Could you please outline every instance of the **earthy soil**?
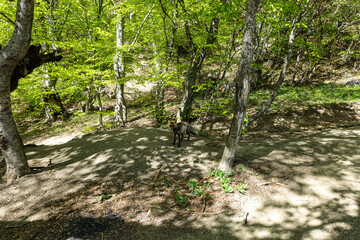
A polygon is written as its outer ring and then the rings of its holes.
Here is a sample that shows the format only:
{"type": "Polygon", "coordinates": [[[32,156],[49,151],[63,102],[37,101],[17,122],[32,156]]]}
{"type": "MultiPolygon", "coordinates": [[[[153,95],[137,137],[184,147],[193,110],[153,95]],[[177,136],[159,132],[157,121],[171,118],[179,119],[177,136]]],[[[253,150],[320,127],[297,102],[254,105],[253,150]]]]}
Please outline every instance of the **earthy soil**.
{"type": "MultiPolygon", "coordinates": [[[[360,239],[360,112],[359,103],[351,105],[338,105],[306,109],[300,112],[269,113],[248,131],[240,143],[236,159],[236,172],[232,179],[233,193],[225,193],[217,179],[208,176],[209,172],[215,169],[224,147],[224,136],[229,123],[206,123],[197,126],[198,130],[216,133],[221,137],[195,136],[189,141],[184,141],[180,148],[172,145],[172,133],[168,130],[139,126],[141,121],[125,128],[81,136],[60,136],[47,139],[33,139],[25,150],[33,172],[7,187],[3,181],[0,186],[0,239],[360,239]],[[191,195],[187,182],[194,178],[204,189],[207,197],[191,195]],[[235,185],[246,184],[248,188],[245,195],[235,190],[235,185]],[[174,194],[184,196],[184,205],[180,200],[176,201],[174,194]]],[[[4,173],[4,165],[0,164],[0,178],[4,173]]]]}

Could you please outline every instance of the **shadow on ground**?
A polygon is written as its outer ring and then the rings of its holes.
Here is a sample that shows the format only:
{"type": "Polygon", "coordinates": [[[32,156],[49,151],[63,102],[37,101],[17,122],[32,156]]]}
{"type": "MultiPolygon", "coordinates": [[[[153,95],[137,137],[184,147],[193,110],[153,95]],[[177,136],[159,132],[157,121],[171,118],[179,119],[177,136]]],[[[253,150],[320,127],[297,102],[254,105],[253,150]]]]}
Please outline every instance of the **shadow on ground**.
{"type": "Polygon", "coordinates": [[[62,144],[27,148],[28,160],[45,161],[51,158],[52,163],[49,168],[42,169],[22,178],[14,185],[0,187],[0,238],[19,239],[19,230],[26,233],[29,239],[202,239],[357,239],[360,234],[360,147],[360,131],[356,129],[347,129],[306,132],[275,136],[270,139],[258,140],[249,139],[240,143],[237,162],[245,165],[248,173],[257,171],[260,185],[252,187],[245,196],[238,194],[225,194],[221,207],[227,211],[217,214],[191,214],[166,208],[167,198],[159,194],[155,199],[164,211],[158,215],[147,214],[154,196],[147,196],[150,183],[161,167],[161,173],[168,176],[188,178],[206,174],[215,167],[221,156],[223,145],[211,139],[196,137],[189,142],[184,141],[179,149],[171,145],[172,136],[170,132],[151,128],[126,128],[119,130],[91,135],[62,144]],[[103,203],[97,201],[98,196],[117,190],[118,197],[103,203]],[[139,205],[136,201],[139,196],[152,199],[139,205]],[[277,185],[262,185],[267,182],[280,182],[288,187],[277,185]],[[133,200],[124,204],[120,201],[132,194],[133,200]],[[75,208],[82,201],[88,203],[88,207],[75,208]],[[244,225],[244,214],[248,213],[247,225],[244,225]],[[104,187],[96,188],[103,183],[104,187]]]}

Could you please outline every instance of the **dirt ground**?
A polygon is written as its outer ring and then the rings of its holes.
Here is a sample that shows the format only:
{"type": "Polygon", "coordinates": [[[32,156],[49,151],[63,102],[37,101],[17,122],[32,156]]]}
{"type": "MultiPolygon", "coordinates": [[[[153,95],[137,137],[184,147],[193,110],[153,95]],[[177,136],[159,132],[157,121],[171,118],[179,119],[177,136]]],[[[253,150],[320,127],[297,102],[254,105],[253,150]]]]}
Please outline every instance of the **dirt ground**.
{"type": "MultiPolygon", "coordinates": [[[[134,126],[78,137],[62,136],[32,141],[35,145],[26,146],[26,154],[33,169],[32,174],[23,177],[14,184],[6,187],[3,181],[0,186],[0,239],[201,239],[360,239],[360,118],[359,103],[352,106],[335,106],[328,108],[311,109],[303,113],[269,114],[250,130],[240,143],[236,159],[236,174],[232,178],[233,185],[245,183],[248,187],[246,193],[224,193],[218,181],[207,174],[216,168],[224,146],[224,137],[197,136],[183,142],[180,148],[172,145],[172,133],[168,130],[134,126]],[[209,184],[205,191],[211,197],[203,198],[190,195],[186,182],[193,178],[200,182],[209,184]],[[180,206],[174,198],[175,188],[186,200],[186,206],[180,206]]],[[[210,131],[218,131],[219,136],[226,134],[228,123],[207,123],[197,128],[210,131]]],[[[4,167],[0,165],[0,178],[4,173],[4,167]]]]}

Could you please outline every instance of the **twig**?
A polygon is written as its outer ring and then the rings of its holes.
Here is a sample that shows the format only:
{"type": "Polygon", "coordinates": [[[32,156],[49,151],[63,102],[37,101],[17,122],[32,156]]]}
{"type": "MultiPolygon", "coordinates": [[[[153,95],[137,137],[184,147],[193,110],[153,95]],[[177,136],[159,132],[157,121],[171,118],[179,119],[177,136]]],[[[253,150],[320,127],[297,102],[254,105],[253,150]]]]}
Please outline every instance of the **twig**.
{"type": "Polygon", "coordinates": [[[204,195],[203,199],[204,205],[203,203],[202,213],[204,213],[206,208],[206,198],[204,195]]]}
{"type": "Polygon", "coordinates": [[[208,176],[204,178],[198,183],[201,183],[205,180],[211,177],[208,176]]]}
{"type": "Polygon", "coordinates": [[[6,15],[2,12],[0,12],[0,16],[1,14],[7,21],[13,25],[15,25],[15,22],[12,20],[6,15]]]}
{"type": "Polygon", "coordinates": [[[266,185],[264,186],[273,185],[277,185],[282,186],[288,188],[289,188],[289,186],[281,183],[273,182],[270,182],[266,183],[259,184],[256,186],[261,186],[266,185]]]}
{"type": "Polygon", "coordinates": [[[215,213],[211,213],[199,212],[197,212],[183,211],[177,210],[173,210],[179,213],[188,214],[193,214],[208,215],[216,215],[221,214],[227,212],[227,210],[215,213]]]}
{"type": "Polygon", "coordinates": [[[56,224],[58,224],[60,228],[60,232],[63,232],[64,229],[63,228],[59,222],[56,222],[56,224]]]}
{"type": "Polygon", "coordinates": [[[246,212],[245,216],[244,225],[247,225],[248,221],[248,218],[249,212],[246,212]]]}
{"type": "Polygon", "coordinates": [[[155,182],[160,172],[163,168],[163,166],[161,166],[159,170],[157,172],[153,180],[153,182],[155,182]]]}

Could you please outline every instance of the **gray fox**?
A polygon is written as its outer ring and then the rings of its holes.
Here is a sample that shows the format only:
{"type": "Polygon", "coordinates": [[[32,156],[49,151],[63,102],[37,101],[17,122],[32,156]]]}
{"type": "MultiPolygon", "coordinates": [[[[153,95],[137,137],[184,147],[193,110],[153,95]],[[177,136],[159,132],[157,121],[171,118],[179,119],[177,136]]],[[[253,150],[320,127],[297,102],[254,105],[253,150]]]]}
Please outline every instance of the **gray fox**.
{"type": "Polygon", "coordinates": [[[193,128],[190,124],[186,122],[182,122],[176,123],[173,121],[172,120],[169,124],[170,129],[172,130],[174,134],[174,138],[173,145],[175,145],[176,141],[176,136],[178,136],[178,147],[180,147],[180,143],[183,139],[184,138],[184,134],[187,134],[188,136],[187,142],[188,141],[190,140],[190,134],[197,135],[193,128]]]}

